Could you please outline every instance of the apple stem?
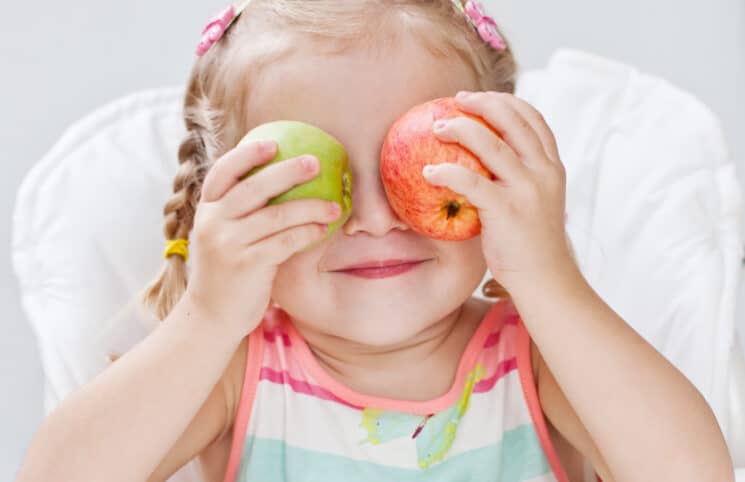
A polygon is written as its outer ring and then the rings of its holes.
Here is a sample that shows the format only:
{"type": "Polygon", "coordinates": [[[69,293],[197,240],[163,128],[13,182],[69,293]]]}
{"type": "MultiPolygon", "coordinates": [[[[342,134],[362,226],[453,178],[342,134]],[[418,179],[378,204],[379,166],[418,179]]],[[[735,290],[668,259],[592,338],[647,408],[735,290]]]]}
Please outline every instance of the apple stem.
{"type": "Polygon", "coordinates": [[[450,219],[456,217],[461,208],[460,204],[454,201],[449,201],[444,207],[447,213],[447,219],[450,219]]]}

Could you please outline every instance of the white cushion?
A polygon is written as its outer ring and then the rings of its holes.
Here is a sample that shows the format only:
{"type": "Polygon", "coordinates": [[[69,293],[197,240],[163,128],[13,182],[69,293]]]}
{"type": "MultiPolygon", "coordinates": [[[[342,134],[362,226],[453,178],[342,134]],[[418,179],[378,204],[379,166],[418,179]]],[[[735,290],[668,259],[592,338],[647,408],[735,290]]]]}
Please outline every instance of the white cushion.
{"type": "MultiPolygon", "coordinates": [[[[184,133],[182,115],[183,87],[141,92],[111,103],[71,126],[48,154],[28,173],[19,190],[13,220],[13,265],[19,280],[23,308],[37,336],[45,378],[45,412],[49,412],[73,390],[95,376],[109,364],[109,353],[123,353],[147,334],[155,321],[154,317],[140,310],[135,296],[154,275],[163,260],[162,207],[167,199],[177,166],[176,152],[184,133]]],[[[198,463],[188,464],[169,480],[173,482],[201,482],[198,463]]]]}
{"type": "MultiPolygon", "coordinates": [[[[744,236],[741,190],[716,117],[699,101],[664,80],[640,72],[631,66],[575,50],[558,49],[546,68],[521,74],[517,94],[540,109],[556,134],[567,173],[568,232],[576,249],[582,271],[602,298],[692,381],[711,404],[723,427],[728,431],[730,372],[734,335],[734,308],[744,236]]],[[[163,260],[162,207],[169,195],[177,164],[176,152],[184,131],[181,111],[183,90],[179,87],[141,92],[112,103],[72,126],[55,146],[27,175],[18,193],[13,229],[13,263],[21,285],[23,307],[39,339],[46,380],[46,407],[48,412],[74,388],[84,383],[108,365],[108,353],[125,350],[145,336],[155,320],[138,309],[133,297],[157,272],[163,260]]],[[[195,475],[180,474],[182,480],[196,480],[195,475]]]]}
{"type": "Polygon", "coordinates": [[[539,108],[555,132],[567,173],[567,229],[577,251],[583,273],[606,302],[689,378],[711,405],[737,456],[736,460],[745,467],[745,443],[742,426],[729,423],[733,415],[742,423],[745,404],[745,381],[730,368],[742,365],[742,357],[735,333],[735,305],[741,277],[744,238],[742,189],[736,174],[736,165],[730,157],[718,118],[699,100],[663,79],[638,71],[635,67],[572,49],[559,49],[544,69],[523,75],[517,93],[539,108]]]}

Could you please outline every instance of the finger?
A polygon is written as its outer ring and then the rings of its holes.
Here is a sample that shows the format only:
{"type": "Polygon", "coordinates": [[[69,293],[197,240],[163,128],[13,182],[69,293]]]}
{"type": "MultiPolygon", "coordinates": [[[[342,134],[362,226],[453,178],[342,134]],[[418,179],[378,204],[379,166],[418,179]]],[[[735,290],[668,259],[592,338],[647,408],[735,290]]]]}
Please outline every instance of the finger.
{"type": "Polygon", "coordinates": [[[341,214],[341,207],[336,203],[318,199],[304,199],[300,200],[292,200],[263,208],[248,216],[238,221],[241,239],[246,244],[250,244],[287,229],[309,223],[328,224],[338,219],[341,214]]]}
{"type": "Polygon", "coordinates": [[[441,164],[425,166],[422,173],[426,180],[434,185],[446,187],[464,196],[475,206],[479,209],[486,210],[493,209],[500,201],[501,197],[498,185],[485,177],[463,166],[451,163],[441,163],[441,164]]]}
{"type": "Polygon", "coordinates": [[[274,265],[279,265],[298,252],[303,250],[320,241],[327,235],[327,226],[319,224],[304,224],[304,225],[293,227],[275,234],[257,242],[253,246],[258,256],[262,259],[274,265]]]}
{"type": "Polygon", "coordinates": [[[218,159],[206,175],[201,194],[201,200],[205,202],[213,202],[218,200],[248,172],[253,168],[269,161],[275,156],[277,147],[276,142],[272,141],[252,141],[238,146],[229,151],[218,159]]]}
{"type": "Polygon", "coordinates": [[[223,196],[221,203],[226,217],[233,219],[243,217],[266,205],[269,200],[285,192],[294,186],[308,181],[318,175],[320,168],[320,164],[317,158],[311,155],[304,155],[274,163],[244,179],[238,183],[223,196]]]}
{"type": "Polygon", "coordinates": [[[528,174],[525,166],[510,146],[499,138],[496,134],[483,124],[474,119],[463,116],[441,120],[435,123],[433,131],[438,138],[442,140],[457,143],[477,156],[480,160],[494,175],[510,184],[512,184],[525,178],[528,174]]]}
{"type": "Polygon", "coordinates": [[[542,159],[547,155],[538,136],[526,119],[515,108],[507,98],[510,94],[499,92],[458,93],[455,99],[461,109],[469,113],[482,117],[496,130],[526,164],[531,164],[542,159]]]}
{"type": "Polygon", "coordinates": [[[549,159],[554,162],[561,162],[559,154],[557,142],[554,133],[548,125],[543,115],[534,106],[522,99],[516,96],[510,96],[509,100],[514,106],[531,125],[538,136],[549,159]]]}

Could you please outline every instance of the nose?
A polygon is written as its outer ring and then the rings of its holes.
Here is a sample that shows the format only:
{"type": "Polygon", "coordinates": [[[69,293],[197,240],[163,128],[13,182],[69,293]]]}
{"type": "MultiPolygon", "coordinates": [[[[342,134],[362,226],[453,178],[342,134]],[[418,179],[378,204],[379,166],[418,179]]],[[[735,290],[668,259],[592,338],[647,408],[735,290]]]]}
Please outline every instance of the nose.
{"type": "Polygon", "coordinates": [[[353,176],[352,197],[352,212],[350,217],[343,227],[343,232],[347,235],[352,235],[360,233],[365,233],[375,237],[382,237],[393,229],[408,230],[409,226],[401,220],[392,209],[388,201],[376,164],[376,169],[357,173],[353,176]]]}

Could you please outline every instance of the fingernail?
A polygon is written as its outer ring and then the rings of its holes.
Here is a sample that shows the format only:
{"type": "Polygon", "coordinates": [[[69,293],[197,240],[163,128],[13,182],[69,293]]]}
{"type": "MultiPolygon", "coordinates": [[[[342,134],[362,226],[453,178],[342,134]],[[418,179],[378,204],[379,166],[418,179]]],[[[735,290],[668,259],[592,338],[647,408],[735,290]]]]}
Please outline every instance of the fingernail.
{"type": "Polygon", "coordinates": [[[276,147],[276,143],[273,141],[270,140],[266,141],[262,141],[260,144],[260,149],[265,153],[270,153],[274,151],[276,147]]]}
{"type": "Polygon", "coordinates": [[[318,163],[316,158],[312,156],[303,156],[301,160],[302,165],[307,171],[311,172],[315,172],[318,163]]]}
{"type": "Polygon", "coordinates": [[[433,127],[435,131],[440,131],[444,129],[447,125],[448,124],[446,120],[439,120],[434,123],[433,127]]]}
{"type": "Polygon", "coordinates": [[[433,165],[426,165],[423,169],[422,173],[423,173],[424,176],[429,176],[435,173],[436,171],[436,167],[433,165]]]}
{"type": "Polygon", "coordinates": [[[329,211],[331,216],[336,217],[341,213],[341,208],[339,204],[334,202],[333,202],[331,203],[330,204],[329,211]]]}
{"type": "Polygon", "coordinates": [[[460,91],[456,94],[456,98],[459,99],[465,99],[469,97],[470,96],[470,92],[464,91],[460,91]]]}

